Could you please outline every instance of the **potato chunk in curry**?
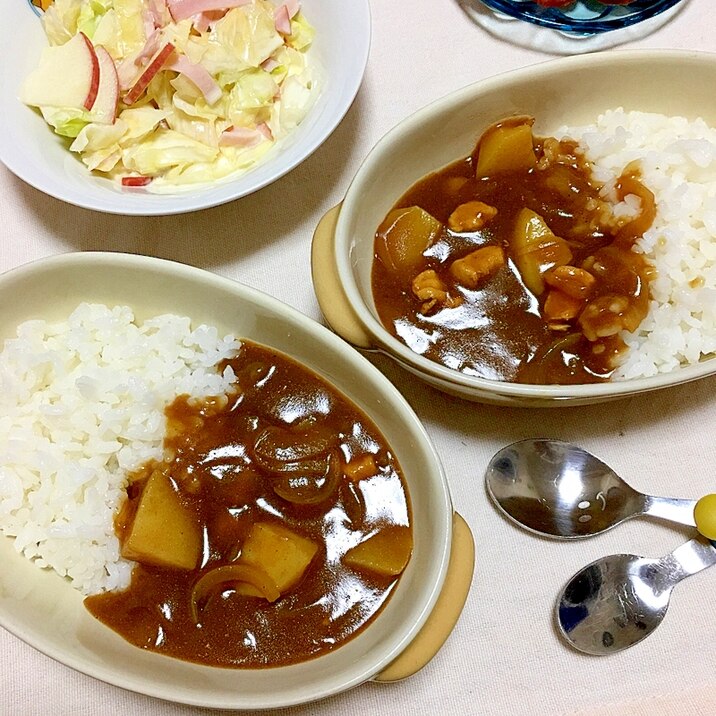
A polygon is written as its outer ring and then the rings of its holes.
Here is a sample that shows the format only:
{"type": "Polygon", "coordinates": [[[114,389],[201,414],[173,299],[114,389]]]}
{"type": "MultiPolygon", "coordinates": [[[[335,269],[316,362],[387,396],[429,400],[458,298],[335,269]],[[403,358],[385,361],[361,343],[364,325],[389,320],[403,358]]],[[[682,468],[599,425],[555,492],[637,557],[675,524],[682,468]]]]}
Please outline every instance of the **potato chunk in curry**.
{"type": "Polygon", "coordinates": [[[361,570],[365,570],[387,576],[400,574],[405,568],[410,558],[412,551],[412,539],[407,528],[392,526],[383,529],[360,543],[348,551],[343,560],[349,566],[361,570]]]}
{"type": "MultiPolygon", "coordinates": [[[[317,544],[289,529],[270,522],[255,522],[252,527],[243,545],[239,562],[258,566],[272,579],[281,594],[285,593],[299,582],[318,550],[317,544]]],[[[241,591],[248,594],[254,593],[246,584],[246,589],[241,591]]]]}
{"type": "Polygon", "coordinates": [[[530,118],[517,117],[495,124],[484,133],[479,142],[476,171],[476,177],[485,177],[507,173],[517,170],[529,170],[535,167],[537,161],[533,145],[532,122],[530,118]]]}
{"type": "Polygon", "coordinates": [[[416,205],[408,208],[398,209],[390,213],[382,224],[378,231],[377,252],[380,259],[388,269],[399,272],[405,272],[418,268],[423,259],[423,252],[435,241],[441,230],[442,224],[427,212],[416,205]]]}
{"type": "Polygon", "coordinates": [[[562,238],[555,236],[543,218],[535,212],[527,208],[523,208],[517,216],[511,240],[511,246],[514,259],[524,283],[531,292],[539,297],[545,290],[543,275],[548,271],[557,267],[568,264],[572,258],[572,254],[568,244],[562,238]]]}
{"type": "Polygon", "coordinates": [[[151,565],[190,570],[196,566],[199,558],[201,546],[201,536],[198,523],[191,513],[182,503],[168,476],[157,469],[151,475],[143,491],[131,529],[122,546],[122,554],[125,558],[151,565]]]}

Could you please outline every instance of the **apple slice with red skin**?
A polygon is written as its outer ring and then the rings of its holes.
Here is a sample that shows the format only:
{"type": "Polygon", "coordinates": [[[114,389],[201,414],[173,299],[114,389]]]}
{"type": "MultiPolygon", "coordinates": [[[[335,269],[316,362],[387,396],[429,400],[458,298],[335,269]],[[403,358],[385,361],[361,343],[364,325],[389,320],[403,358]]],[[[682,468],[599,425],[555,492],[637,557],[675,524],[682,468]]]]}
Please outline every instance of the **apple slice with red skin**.
{"type": "Polygon", "coordinates": [[[175,49],[173,43],[167,43],[161,48],[126,94],[123,101],[126,105],[130,105],[137,101],[152,79],[161,69],[175,49]]]}
{"type": "Polygon", "coordinates": [[[98,45],[95,49],[99,63],[100,73],[99,86],[96,99],[91,111],[93,121],[104,124],[113,124],[116,119],[120,90],[117,70],[113,59],[104,47],[98,45]]]}
{"type": "Polygon", "coordinates": [[[142,187],[147,185],[152,182],[152,177],[146,176],[137,176],[134,175],[122,177],[121,181],[121,185],[127,187],[142,187]]]}
{"type": "Polygon", "coordinates": [[[99,62],[94,46],[84,33],[80,32],[62,45],[48,47],[43,50],[38,67],[26,78],[20,93],[20,99],[26,104],[33,106],[64,107],[83,108],[89,110],[93,107],[99,90],[100,76],[99,62]]]}

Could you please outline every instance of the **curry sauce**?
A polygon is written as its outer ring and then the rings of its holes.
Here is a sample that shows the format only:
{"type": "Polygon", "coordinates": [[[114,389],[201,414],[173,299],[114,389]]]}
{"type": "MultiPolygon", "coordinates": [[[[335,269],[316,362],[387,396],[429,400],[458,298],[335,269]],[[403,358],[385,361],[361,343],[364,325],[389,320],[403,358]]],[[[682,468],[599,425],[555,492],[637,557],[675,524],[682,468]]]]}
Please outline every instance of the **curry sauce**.
{"type": "Polygon", "coordinates": [[[326,381],[284,355],[250,342],[243,342],[239,355],[226,364],[236,374],[235,393],[199,403],[184,396],[167,408],[168,423],[164,462],[151,464],[131,477],[127,500],[115,523],[125,555],[137,560],[129,589],[88,597],[84,602],[92,614],[136,646],[190,661],[225,667],[266,667],[296,663],[331,651],[353,637],[377,615],[392,593],[411,553],[410,502],[397,460],[372,421],[326,381]],[[152,515],[155,492],[162,505],[175,501],[170,515],[162,515],[156,535],[152,515]]]}

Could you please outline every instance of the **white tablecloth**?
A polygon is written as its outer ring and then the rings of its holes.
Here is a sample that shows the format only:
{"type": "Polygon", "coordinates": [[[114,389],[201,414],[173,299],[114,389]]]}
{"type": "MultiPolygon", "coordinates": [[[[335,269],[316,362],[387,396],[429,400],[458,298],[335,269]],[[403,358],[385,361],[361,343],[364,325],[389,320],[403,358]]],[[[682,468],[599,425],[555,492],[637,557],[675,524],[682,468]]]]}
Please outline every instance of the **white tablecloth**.
{"type": "MultiPolygon", "coordinates": [[[[559,588],[578,568],[603,555],[622,551],[658,557],[687,539],[688,531],[637,519],[593,540],[564,544],[534,537],[510,525],[496,513],[485,494],[482,472],[492,453],[510,441],[539,434],[574,441],[598,454],[640,490],[693,498],[714,490],[716,460],[714,379],[608,405],[559,411],[506,409],[465,403],[429,389],[383,357],[370,357],[407,397],[428,429],[446,466],[456,507],[475,531],[477,558],[473,587],[458,627],[436,658],[413,678],[391,685],[367,684],[322,703],[280,712],[288,714],[465,714],[525,716],[608,714],[716,714],[716,650],[715,569],[696,575],[676,589],[667,618],[657,633],[635,648],[611,657],[592,658],[574,653],[559,641],[552,624],[554,601],[559,588]]],[[[68,251],[111,250],[147,254],[193,264],[265,291],[321,321],[310,280],[309,253],[312,232],[322,213],[340,201],[359,164],[377,140],[403,118],[430,101],[486,76],[550,59],[549,55],[497,39],[466,17],[455,0],[373,0],[373,45],[364,83],[348,115],[322,148],[287,176],[254,195],[214,209],[183,216],[160,218],[122,218],[81,210],[44,196],[0,166],[0,222],[2,234],[0,269],[5,270],[37,258],[68,251]]],[[[155,700],[101,683],[52,661],[0,629],[0,714],[143,714],[169,716],[198,714],[200,710],[155,700]]],[[[662,28],[623,47],[714,50],[713,0],[692,0],[662,28]]],[[[713,88],[704,88],[704,102],[713,101],[713,88]]]]}

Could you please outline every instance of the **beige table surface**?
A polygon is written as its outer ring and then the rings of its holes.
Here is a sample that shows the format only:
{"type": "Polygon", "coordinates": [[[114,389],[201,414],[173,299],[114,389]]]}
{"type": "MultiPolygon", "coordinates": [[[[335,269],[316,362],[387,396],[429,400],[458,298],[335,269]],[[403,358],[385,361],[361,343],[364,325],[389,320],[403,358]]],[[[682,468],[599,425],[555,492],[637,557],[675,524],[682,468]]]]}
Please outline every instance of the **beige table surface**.
{"type": "MultiPolygon", "coordinates": [[[[489,504],[483,486],[483,470],[492,453],[510,441],[539,434],[575,441],[597,453],[640,490],[693,498],[714,490],[716,474],[716,378],[609,405],[560,411],[506,409],[468,404],[425,387],[386,359],[370,357],[406,396],[429,430],[445,465],[456,506],[475,531],[477,558],[473,587],[458,628],[435,659],[415,677],[393,685],[366,684],[322,703],[279,712],[289,714],[466,714],[523,716],[611,714],[716,714],[716,571],[700,573],[678,587],[667,618],[656,634],[634,649],[606,658],[589,658],[565,648],[553,631],[551,619],[557,589],[580,567],[605,554],[624,552],[655,556],[669,552],[686,539],[686,531],[639,519],[589,541],[564,544],[536,538],[507,524],[489,504]]],[[[184,216],[160,218],[119,218],[78,209],[42,195],[0,166],[0,270],[6,270],[37,258],[70,251],[112,250],[147,254],[196,265],[268,292],[319,321],[321,317],[310,283],[309,251],[312,232],[321,214],[340,200],[365,154],[386,131],[422,105],[451,91],[496,73],[551,59],[549,55],[519,47],[492,36],[469,20],[454,0],[373,0],[373,42],[365,81],[347,117],[322,148],[289,175],[256,194],[224,206],[184,216]]],[[[0,628],[0,714],[135,714],[190,716],[202,711],[126,692],[70,670],[40,654],[0,628]]],[[[692,0],[657,32],[623,47],[716,50],[713,0],[692,0]]],[[[714,101],[714,88],[704,88],[704,101],[714,101]]]]}

